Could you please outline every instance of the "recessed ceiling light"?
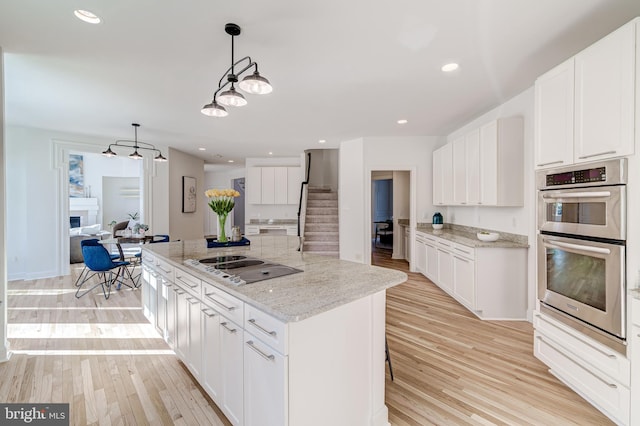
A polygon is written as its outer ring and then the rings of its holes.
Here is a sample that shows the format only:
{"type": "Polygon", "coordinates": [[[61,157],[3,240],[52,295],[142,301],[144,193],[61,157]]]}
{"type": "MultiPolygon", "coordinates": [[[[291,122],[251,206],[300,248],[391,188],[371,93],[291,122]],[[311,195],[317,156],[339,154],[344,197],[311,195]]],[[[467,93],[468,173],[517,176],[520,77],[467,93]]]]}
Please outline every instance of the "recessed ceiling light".
{"type": "Polygon", "coordinates": [[[89,11],[78,9],[74,11],[74,15],[79,19],[85,22],[93,24],[98,24],[102,21],[101,20],[98,16],[93,13],[89,11]]]}
{"type": "Polygon", "coordinates": [[[441,69],[444,72],[451,72],[457,70],[459,67],[460,66],[456,63],[449,63],[444,65],[443,65],[441,69]]]}
{"type": "Polygon", "coordinates": [[[273,152],[268,152],[268,155],[273,155],[273,152]]]}
{"type": "Polygon", "coordinates": [[[322,144],[326,143],[326,140],[322,139],[318,141],[321,145],[322,144]]]}
{"type": "Polygon", "coordinates": [[[199,147],[198,150],[200,151],[204,151],[207,149],[203,147],[199,147]]]}
{"type": "Polygon", "coordinates": [[[228,163],[234,163],[234,160],[228,160],[228,163]]]}
{"type": "Polygon", "coordinates": [[[404,124],[408,123],[408,120],[404,119],[397,120],[397,123],[400,124],[404,124]]]}

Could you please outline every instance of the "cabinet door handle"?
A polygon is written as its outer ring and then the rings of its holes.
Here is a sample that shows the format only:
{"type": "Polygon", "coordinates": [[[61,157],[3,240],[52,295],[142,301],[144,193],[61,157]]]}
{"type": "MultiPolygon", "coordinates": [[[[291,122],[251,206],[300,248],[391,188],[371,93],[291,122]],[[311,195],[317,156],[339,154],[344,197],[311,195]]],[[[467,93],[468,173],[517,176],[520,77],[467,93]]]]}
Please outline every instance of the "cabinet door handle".
{"type": "Polygon", "coordinates": [[[255,327],[260,331],[264,333],[273,337],[275,337],[277,336],[277,332],[275,331],[270,331],[264,328],[257,323],[255,319],[249,319],[248,322],[255,327]]]}
{"type": "Polygon", "coordinates": [[[470,260],[464,258],[454,254],[453,256],[454,258],[464,262],[466,263],[470,263],[470,260]]]}
{"type": "Polygon", "coordinates": [[[266,360],[269,361],[274,361],[275,357],[275,356],[271,354],[267,354],[263,352],[258,348],[254,345],[253,341],[247,341],[246,344],[253,350],[266,360]]]}
{"type": "Polygon", "coordinates": [[[201,312],[205,314],[207,317],[211,318],[216,316],[216,313],[210,309],[204,308],[206,309],[201,309],[201,312]]]}
{"type": "MultiPolygon", "coordinates": [[[[581,366],[583,370],[587,372],[610,388],[613,389],[617,389],[617,385],[608,381],[597,375],[588,369],[585,368],[581,366]]],[[[536,336],[537,339],[544,342],[546,340],[541,336],[536,336]]],[[[566,357],[566,355],[562,354],[562,355],[566,357]]]]}
{"type": "Polygon", "coordinates": [[[210,296],[215,293],[205,293],[205,297],[207,298],[219,306],[227,310],[228,311],[232,311],[236,309],[236,307],[235,306],[229,307],[215,299],[210,296]]]}
{"type": "Polygon", "coordinates": [[[455,247],[454,249],[461,252],[466,254],[471,255],[471,252],[469,251],[467,251],[458,247],[455,247]]]}
{"type": "Polygon", "coordinates": [[[233,329],[229,327],[227,322],[224,322],[220,323],[220,325],[232,334],[237,332],[237,329],[233,328],[233,329]]]}
{"type": "Polygon", "coordinates": [[[545,166],[555,164],[559,164],[565,162],[562,160],[557,160],[559,161],[555,161],[544,163],[540,163],[536,164],[536,166],[541,167],[541,166],[545,166]]]}
{"type": "Polygon", "coordinates": [[[582,159],[586,159],[594,157],[601,155],[615,154],[618,151],[614,150],[610,150],[610,151],[601,152],[583,156],[580,156],[577,158],[582,159]]]}

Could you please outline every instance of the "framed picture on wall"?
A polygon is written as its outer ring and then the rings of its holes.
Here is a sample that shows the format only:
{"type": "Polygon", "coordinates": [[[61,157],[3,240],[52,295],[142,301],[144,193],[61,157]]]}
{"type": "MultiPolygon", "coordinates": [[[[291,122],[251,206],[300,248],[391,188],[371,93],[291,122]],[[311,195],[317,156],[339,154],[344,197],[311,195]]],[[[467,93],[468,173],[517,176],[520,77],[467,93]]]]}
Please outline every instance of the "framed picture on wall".
{"type": "Polygon", "coordinates": [[[182,187],[183,195],[182,208],[182,212],[187,213],[191,213],[196,211],[196,178],[186,176],[182,176],[182,187]]]}

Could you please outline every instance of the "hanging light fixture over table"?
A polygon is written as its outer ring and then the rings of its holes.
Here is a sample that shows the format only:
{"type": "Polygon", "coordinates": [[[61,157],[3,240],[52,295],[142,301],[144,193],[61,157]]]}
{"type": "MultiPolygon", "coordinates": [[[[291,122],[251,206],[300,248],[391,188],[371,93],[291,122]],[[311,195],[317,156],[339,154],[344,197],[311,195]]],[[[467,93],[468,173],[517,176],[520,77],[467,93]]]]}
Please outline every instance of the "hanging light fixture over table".
{"type": "Polygon", "coordinates": [[[137,141],[137,130],[140,124],[136,123],[132,123],[134,130],[134,134],[135,136],[133,141],[129,140],[118,140],[114,143],[108,146],[107,150],[103,151],[102,154],[108,157],[112,157],[118,155],[110,148],[115,147],[122,147],[133,148],[134,152],[129,155],[129,158],[140,160],[144,158],[137,150],[148,150],[158,153],[154,158],[154,161],[162,162],[166,162],[167,160],[161,153],[160,149],[156,149],[154,145],[147,143],[137,141]]]}
{"type": "Polygon", "coordinates": [[[239,77],[249,69],[254,68],[253,74],[245,76],[238,84],[239,88],[248,93],[253,94],[267,94],[272,92],[273,88],[267,79],[259,74],[257,62],[254,62],[248,55],[237,61],[234,60],[234,37],[240,35],[241,29],[237,24],[229,23],[225,25],[225,32],[231,36],[231,65],[224,73],[220,79],[218,87],[214,93],[212,102],[204,106],[201,111],[205,115],[216,117],[224,117],[229,115],[224,106],[230,106],[239,107],[247,104],[245,97],[235,89],[235,84],[239,82],[239,77]],[[243,67],[240,71],[236,72],[236,67],[243,67]],[[222,91],[222,90],[230,85],[229,89],[222,91]]]}

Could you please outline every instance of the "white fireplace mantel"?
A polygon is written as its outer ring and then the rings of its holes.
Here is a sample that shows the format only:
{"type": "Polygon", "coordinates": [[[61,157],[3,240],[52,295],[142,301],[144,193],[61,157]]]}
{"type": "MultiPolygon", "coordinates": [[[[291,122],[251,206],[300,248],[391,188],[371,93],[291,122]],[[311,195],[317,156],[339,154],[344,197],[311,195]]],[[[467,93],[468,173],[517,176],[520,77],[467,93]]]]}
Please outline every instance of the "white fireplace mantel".
{"type": "Polygon", "coordinates": [[[87,226],[92,225],[97,223],[97,216],[99,209],[97,198],[73,198],[69,198],[69,216],[81,216],[81,226],[87,226]]]}

